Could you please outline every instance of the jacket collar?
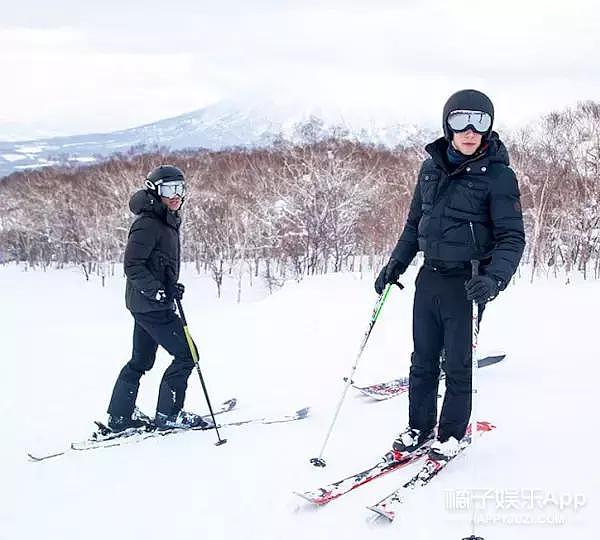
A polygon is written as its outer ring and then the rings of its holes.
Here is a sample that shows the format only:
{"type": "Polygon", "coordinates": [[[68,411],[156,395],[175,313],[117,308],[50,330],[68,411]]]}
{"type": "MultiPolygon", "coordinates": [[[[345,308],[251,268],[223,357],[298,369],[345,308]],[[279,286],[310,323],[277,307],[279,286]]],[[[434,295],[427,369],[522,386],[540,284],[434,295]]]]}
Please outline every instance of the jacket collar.
{"type": "Polygon", "coordinates": [[[430,155],[436,165],[448,174],[455,174],[462,171],[469,166],[486,166],[491,163],[501,163],[507,166],[509,165],[509,157],[507,149],[500,139],[497,133],[493,131],[488,138],[480,150],[452,171],[450,169],[446,159],[446,154],[449,142],[443,136],[429,144],[424,148],[430,155]]]}

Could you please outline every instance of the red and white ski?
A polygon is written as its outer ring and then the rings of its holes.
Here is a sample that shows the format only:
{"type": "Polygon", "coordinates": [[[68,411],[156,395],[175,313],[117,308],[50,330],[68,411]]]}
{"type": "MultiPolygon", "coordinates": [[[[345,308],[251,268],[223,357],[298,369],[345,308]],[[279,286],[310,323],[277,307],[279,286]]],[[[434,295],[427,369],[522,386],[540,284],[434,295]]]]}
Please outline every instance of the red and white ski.
{"type": "MultiPolygon", "coordinates": [[[[409,495],[417,488],[426,486],[450,462],[464,451],[471,444],[471,435],[470,429],[461,441],[459,452],[451,458],[445,459],[428,457],[422,469],[402,486],[374,505],[366,507],[389,521],[393,521],[409,495]]],[[[479,434],[489,432],[496,427],[485,420],[478,423],[478,430],[479,434]]]]}
{"type": "Polygon", "coordinates": [[[414,462],[427,454],[432,441],[431,439],[412,453],[400,453],[392,451],[388,452],[381,460],[369,468],[357,473],[312,491],[300,492],[293,492],[298,496],[315,505],[324,505],[337,498],[367,483],[388,473],[406,466],[414,462]]]}

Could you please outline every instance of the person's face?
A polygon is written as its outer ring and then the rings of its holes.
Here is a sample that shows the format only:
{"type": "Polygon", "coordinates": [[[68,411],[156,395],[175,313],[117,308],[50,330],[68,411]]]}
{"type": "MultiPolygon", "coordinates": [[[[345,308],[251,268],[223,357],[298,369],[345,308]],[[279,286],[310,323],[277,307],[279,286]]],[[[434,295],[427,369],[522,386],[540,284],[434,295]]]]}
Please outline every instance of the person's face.
{"type": "Polygon", "coordinates": [[[161,200],[167,207],[170,211],[176,211],[180,209],[182,203],[182,199],[178,196],[180,195],[175,195],[175,196],[171,198],[166,198],[168,197],[161,196],[161,200]]]}
{"type": "Polygon", "coordinates": [[[480,146],[482,141],[482,135],[468,128],[466,131],[455,133],[453,134],[452,143],[455,148],[464,155],[470,156],[476,152],[480,146]]]}

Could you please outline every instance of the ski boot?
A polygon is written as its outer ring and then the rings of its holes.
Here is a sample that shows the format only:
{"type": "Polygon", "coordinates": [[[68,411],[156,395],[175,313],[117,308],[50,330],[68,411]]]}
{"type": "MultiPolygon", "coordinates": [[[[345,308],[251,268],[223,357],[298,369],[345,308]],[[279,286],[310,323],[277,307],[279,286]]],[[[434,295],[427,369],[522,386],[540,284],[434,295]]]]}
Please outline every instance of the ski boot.
{"type": "Polygon", "coordinates": [[[177,414],[171,415],[167,415],[157,411],[154,422],[156,427],[158,430],[181,429],[209,429],[215,426],[213,425],[212,419],[193,413],[180,410],[177,414]]]}
{"type": "Polygon", "coordinates": [[[392,445],[393,451],[400,454],[413,452],[434,437],[433,429],[425,432],[408,427],[394,441],[392,445]]]}
{"type": "Polygon", "coordinates": [[[429,452],[429,457],[433,459],[444,460],[448,460],[455,456],[460,450],[460,443],[455,437],[451,436],[447,440],[443,442],[438,439],[432,443],[429,452]]]}
{"type": "Polygon", "coordinates": [[[128,429],[138,429],[147,427],[149,423],[139,418],[137,418],[133,415],[129,417],[123,416],[113,416],[109,415],[107,425],[110,430],[114,433],[119,433],[124,431],[128,429]]]}

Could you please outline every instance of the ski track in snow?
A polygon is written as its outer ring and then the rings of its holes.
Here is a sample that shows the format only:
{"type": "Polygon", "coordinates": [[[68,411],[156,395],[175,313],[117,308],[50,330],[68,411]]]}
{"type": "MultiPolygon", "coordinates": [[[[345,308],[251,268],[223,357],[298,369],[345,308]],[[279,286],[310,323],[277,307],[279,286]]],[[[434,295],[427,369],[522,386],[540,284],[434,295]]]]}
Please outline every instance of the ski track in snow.
{"type": "MultiPolygon", "coordinates": [[[[1,325],[0,416],[3,421],[0,469],[0,540],[43,539],[289,539],[459,539],[470,535],[470,512],[447,510],[448,490],[476,487],[505,495],[533,489],[556,496],[584,494],[588,503],[576,513],[550,505],[530,511],[499,511],[488,501],[487,515],[540,517],[563,515],[563,526],[495,524],[477,527],[486,540],[510,539],[598,538],[598,524],[590,510],[600,494],[597,473],[582,472],[586,449],[598,446],[594,393],[600,370],[596,344],[600,282],[577,281],[567,286],[559,279],[518,280],[485,311],[479,342],[481,356],[503,349],[509,355],[501,364],[481,370],[479,418],[492,421],[498,428],[453,463],[423,491],[415,492],[391,526],[372,521],[366,509],[406,481],[419,465],[397,471],[362,487],[323,508],[311,508],[291,492],[313,489],[369,466],[388,449],[395,435],[407,423],[407,396],[371,403],[350,390],[325,455],[328,467],[316,470],[307,461],[318,453],[375,302],[371,275],[332,274],[289,283],[269,297],[260,283],[244,287],[241,304],[235,304],[236,282],[226,282],[224,298],[217,301],[211,280],[186,268],[182,280],[187,287],[183,302],[192,335],[199,345],[201,364],[213,404],[235,396],[240,406],[226,417],[232,420],[291,411],[311,405],[311,417],[296,423],[223,430],[228,443],[216,448],[214,432],[201,432],[126,446],[72,454],[42,463],[28,463],[25,452],[60,449],[71,440],[85,438],[93,429],[92,419],[103,420],[114,380],[130,353],[132,318],[124,308],[124,284],[120,267],[103,289],[97,276],[86,282],[78,269],[31,271],[11,264],[0,268],[1,325]],[[565,458],[581,438],[580,450],[565,458]]],[[[405,291],[392,290],[354,377],[366,384],[407,374],[411,347],[411,313],[415,267],[404,276],[405,291]]],[[[161,350],[154,369],[142,379],[138,405],[152,415],[160,379],[170,359],[161,350]]],[[[196,411],[207,410],[195,371],[191,376],[185,408],[196,411]]]]}

